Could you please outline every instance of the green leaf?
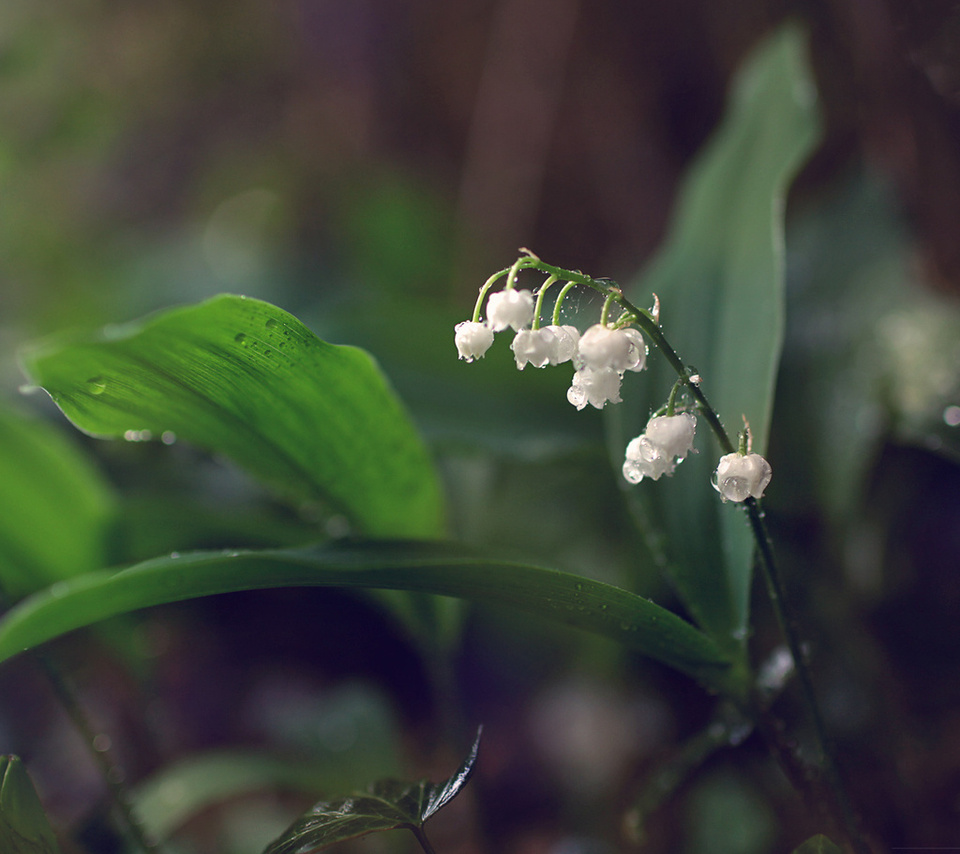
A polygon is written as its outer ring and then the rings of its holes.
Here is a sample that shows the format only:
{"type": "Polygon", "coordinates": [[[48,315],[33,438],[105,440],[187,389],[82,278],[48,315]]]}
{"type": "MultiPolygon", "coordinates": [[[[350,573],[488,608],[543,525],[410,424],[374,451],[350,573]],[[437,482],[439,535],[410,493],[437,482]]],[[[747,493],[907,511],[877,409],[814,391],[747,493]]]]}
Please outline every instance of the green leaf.
{"type": "Polygon", "coordinates": [[[95,436],[112,437],[173,434],[231,459],[296,501],[325,499],[350,517],[363,533],[375,536],[436,536],[443,530],[440,486],[426,449],[402,406],[373,359],[361,349],[326,344],[290,314],[265,302],[226,294],[196,306],[171,310],[126,327],[107,329],[97,338],[58,338],[23,354],[23,366],[31,380],[45,389],[77,427],[95,436]]]}
{"type": "Polygon", "coordinates": [[[107,563],[105,548],[107,529],[114,516],[115,501],[109,487],[87,459],[58,432],[44,423],[0,408],[0,584],[6,594],[16,598],[72,576],[101,567],[107,563]]]}
{"type": "Polygon", "coordinates": [[[91,573],[28,598],[0,620],[0,661],[65,633],[115,615],[165,603],[240,590],[293,586],[328,586],[409,590],[508,606],[611,638],[691,675],[709,687],[721,687],[726,676],[728,661],[713,641],[674,614],[648,600],[614,586],[562,572],[481,556],[454,544],[414,542],[343,542],[307,549],[228,552],[200,552],[154,559],[119,572],[91,573]]]}
{"type": "Polygon", "coordinates": [[[0,756],[0,850],[6,854],[59,854],[60,847],[31,780],[21,761],[16,755],[0,756]]]}
{"type": "MultiPolygon", "coordinates": [[[[299,698],[296,711],[275,709],[265,735],[279,755],[245,751],[217,751],[189,756],[166,766],[135,788],[131,794],[132,804],[149,838],[165,841],[176,829],[203,811],[219,806],[230,808],[225,802],[256,793],[295,792],[315,799],[321,793],[350,791],[365,786],[369,779],[399,773],[400,749],[393,707],[388,698],[366,682],[347,683],[331,690],[327,688],[313,697],[299,698]]],[[[262,837],[264,844],[276,834],[271,832],[262,837]]],[[[289,822],[283,815],[277,831],[289,822]]]]}
{"type": "Polygon", "coordinates": [[[794,850],[791,854],[842,854],[842,849],[831,841],[824,835],[819,834],[807,840],[794,850]]]}
{"type": "Polygon", "coordinates": [[[338,799],[319,802],[266,849],[264,854],[308,854],[338,842],[375,832],[397,829],[409,829],[418,834],[424,823],[458,794],[468,782],[476,763],[480,738],[479,731],[469,754],[457,771],[443,783],[433,784],[426,780],[407,782],[396,780],[381,780],[371,785],[367,791],[338,799]]]}
{"type": "MultiPolygon", "coordinates": [[[[803,34],[789,25],[761,44],[738,76],[723,124],[688,175],[668,242],[630,294],[635,304],[650,305],[653,292],[660,298],[662,328],[676,351],[703,376],[702,388],[734,440],[746,415],[753,433],[754,449],[762,453],[766,445],[784,326],[783,208],[788,184],[820,138],[815,90],[806,66],[803,34]]],[[[647,525],[665,534],[668,570],[687,608],[701,627],[727,648],[742,646],[747,625],[753,542],[738,507],[722,504],[708,485],[721,451],[701,420],[698,436],[699,455],[687,459],[674,477],[640,485],[630,493],[647,525]]],[[[642,430],[650,411],[662,406],[677,376],[653,353],[649,377],[625,390],[628,406],[613,408],[610,419],[611,451],[621,463],[625,442],[642,430]]],[[[770,492],[776,493],[776,471],[770,492]]]]}

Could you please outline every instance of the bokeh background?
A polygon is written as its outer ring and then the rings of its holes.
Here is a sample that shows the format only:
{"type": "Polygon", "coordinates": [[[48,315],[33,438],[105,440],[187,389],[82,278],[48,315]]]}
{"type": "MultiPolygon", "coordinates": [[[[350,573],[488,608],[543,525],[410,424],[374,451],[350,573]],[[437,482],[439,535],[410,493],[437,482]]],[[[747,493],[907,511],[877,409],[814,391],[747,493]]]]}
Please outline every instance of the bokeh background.
{"type": "MultiPolygon", "coordinates": [[[[456,363],[451,326],[470,314],[478,285],[526,245],[551,262],[630,282],[664,239],[680,178],[721,117],[730,77],[756,42],[789,16],[806,24],[827,128],[823,145],[795,184],[788,209],[790,317],[771,457],[779,478],[769,506],[842,760],[869,823],[888,845],[960,845],[960,478],[955,431],[960,421],[960,6],[934,0],[845,0],[637,3],[570,0],[151,0],[9,0],[0,12],[0,382],[12,402],[22,381],[14,354],[26,341],[70,327],[93,328],[226,291],[265,298],[295,313],[329,341],[364,345],[378,357],[433,445],[449,486],[455,534],[671,599],[662,582],[632,565],[636,545],[605,458],[600,420],[565,406],[562,378],[517,376],[506,354],[491,354],[481,372],[456,363]]],[[[399,627],[367,600],[343,594],[281,591],[164,608],[123,629],[127,654],[106,635],[72,638],[58,646],[134,783],[192,752],[254,744],[317,756],[350,779],[365,772],[448,774],[458,760],[429,669],[399,627]]],[[[486,723],[481,769],[456,819],[437,827],[437,850],[571,854],[627,850],[639,844],[620,824],[651,773],[709,719],[713,702],[681,678],[597,643],[497,612],[472,612],[452,671],[464,726],[486,723]]],[[[116,550],[126,561],[188,547],[305,542],[312,520],[288,514],[227,467],[186,448],[95,443],[77,436],[122,493],[128,514],[116,550]],[[197,507],[229,508],[211,524],[197,507]]],[[[789,850],[821,827],[788,790],[757,739],[716,754],[649,819],[644,850],[752,854],[789,850]]],[[[30,663],[12,663],[1,673],[0,748],[22,754],[60,826],[82,830],[89,851],[113,851],[99,824],[100,787],[89,760],[30,663]]],[[[289,820],[295,799],[273,795],[231,802],[192,821],[182,850],[254,852],[289,820]]],[[[769,650],[776,636],[759,596],[757,645],[769,650]]],[[[369,838],[349,850],[404,850],[405,840],[369,838]]],[[[39,398],[22,405],[55,417],[39,398]]]]}

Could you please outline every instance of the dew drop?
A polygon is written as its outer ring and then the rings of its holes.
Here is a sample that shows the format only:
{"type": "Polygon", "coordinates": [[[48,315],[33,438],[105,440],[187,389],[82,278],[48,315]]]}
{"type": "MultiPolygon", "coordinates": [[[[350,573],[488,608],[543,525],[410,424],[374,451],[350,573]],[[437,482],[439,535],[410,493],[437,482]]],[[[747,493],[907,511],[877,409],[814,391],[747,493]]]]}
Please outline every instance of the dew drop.
{"type": "Polygon", "coordinates": [[[90,392],[95,395],[101,395],[106,389],[106,382],[102,376],[97,376],[87,380],[88,387],[90,392]]]}
{"type": "Polygon", "coordinates": [[[265,324],[265,328],[270,329],[274,329],[278,326],[278,322],[275,319],[271,318],[266,320],[265,324]]]}
{"type": "Polygon", "coordinates": [[[235,335],[234,340],[237,344],[245,345],[247,337],[245,333],[241,332],[235,335]]]}

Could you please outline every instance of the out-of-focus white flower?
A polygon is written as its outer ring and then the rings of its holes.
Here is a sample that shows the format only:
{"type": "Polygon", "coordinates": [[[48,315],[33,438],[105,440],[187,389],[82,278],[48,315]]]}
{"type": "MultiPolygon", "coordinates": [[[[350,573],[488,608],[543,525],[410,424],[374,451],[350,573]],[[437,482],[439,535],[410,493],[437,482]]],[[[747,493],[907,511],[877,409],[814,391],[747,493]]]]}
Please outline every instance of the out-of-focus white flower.
{"type": "Polygon", "coordinates": [[[612,368],[605,368],[595,369],[588,367],[583,367],[575,372],[571,386],[567,394],[568,401],[575,406],[578,410],[582,410],[588,403],[596,408],[602,409],[606,402],[621,403],[620,392],[621,374],[612,368]]]}
{"type": "Polygon", "coordinates": [[[641,358],[645,361],[646,347],[638,348],[635,338],[627,333],[626,329],[613,329],[602,324],[595,324],[588,329],[579,340],[578,355],[583,366],[595,369],[610,368],[618,372],[635,369],[641,358]]]}
{"type": "Polygon", "coordinates": [[[465,359],[468,363],[483,356],[491,345],[494,339],[494,333],[485,323],[473,321],[463,321],[455,326],[455,341],[459,354],[459,359],[465,359]]]}
{"type": "Polygon", "coordinates": [[[637,484],[645,477],[656,480],[665,474],[672,475],[677,463],[685,458],[693,449],[696,421],[694,414],[685,412],[672,416],[655,416],[649,420],[645,432],[631,440],[627,447],[622,471],[626,481],[637,484]]]}
{"type": "Polygon", "coordinates": [[[576,356],[580,334],[578,329],[571,325],[552,325],[544,328],[551,330],[555,336],[555,342],[549,358],[549,364],[556,365],[569,361],[576,356]]]}
{"type": "Polygon", "coordinates": [[[772,469],[768,462],[758,454],[752,453],[743,455],[732,453],[721,457],[716,471],[714,485],[724,501],[742,502],[749,497],[760,499],[772,476],[772,469]]]}
{"type": "Polygon", "coordinates": [[[540,368],[551,362],[551,357],[556,351],[558,342],[556,334],[550,326],[533,330],[525,329],[518,331],[510,345],[514,353],[518,369],[522,370],[528,362],[535,367],[540,368]]]}
{"type": "Polygon", "coordinates": [[[530,290],[507,289],[493,293],[489,297],[487,303],[487,321],[492,331],[497,332],[510,327],[517,331],[521,330],[532,322],[534,313],[534,299],[530,290]]]}

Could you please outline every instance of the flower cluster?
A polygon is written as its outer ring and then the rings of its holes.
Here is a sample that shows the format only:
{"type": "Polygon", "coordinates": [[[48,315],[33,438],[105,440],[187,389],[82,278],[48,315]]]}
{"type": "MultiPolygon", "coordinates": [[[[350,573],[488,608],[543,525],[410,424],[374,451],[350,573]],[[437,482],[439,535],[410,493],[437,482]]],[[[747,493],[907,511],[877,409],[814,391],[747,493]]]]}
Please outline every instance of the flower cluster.
{"type": "MultiPolygon", "coordinates": [[[[627,371],[641,371],[646,367],[647,347],[641,332],[631,324],[637,320],[637,308],[626,311],[613,323],[607,322],[607,311],[611,301],[623,303],[616,288],[608,296],[600,322],[589,327],[582,335],[574,325],[559,325],[559,309],[564,293],[574,282],[569,282],[557,301],[552,324],[541,327],[539,313],[544,291],[558,280],[552,274],[537,293],[513,287],[520,261],[510,270],[505,289],[486,295],[492,283],[507,270],[490,279],[481,291],[473,320],[461,322],[455,326],[455,341],[460,359],[470,362],[485,355],[497,333],[511,328],[515,333],[511,346],[518,369],[522,370],[529,364],[537,368],[571,362],[576,370],[566,397],[579,411],[589,405],[601,410],[608,403],[619,403],[622,378],[627,371]],[[486,297],[486,320],[480,320],[481,308],[486,297]]],[[[624,478],[632,484],[673,474],[677,465],[693,452],[697,418],[691,411],[674,412],[675,397],[682,386],[700,386],[699,374],[690,374],[677,381],[666,407],[650,418],[643,433],[628,442],[622,469],[624,478]]],[[[723,455],[715,472],[714,485],[724,501],[743,502],[749,498],[760,499],[771,478],[771,467],[764,458],[749,451],[749,428],[747,424],[739,452],[723,455]]],[[[660,301],[655,299],[653,311],[641,312],[658,324],[660,301]]]]}
{"type": "Polygon", "coordinates": [[[647,347],[639,330],[630,326],[620,328],[602,323],[594,324],[582,336],[576,326],[554,324],[538,327],[534,297],[531,291],[508,287],[490,295],[487,301],[487,317],[485,321],[475,320],[460,322],[455,329],[455,341],[460,358],[470,362],[483,356],[492,344],[495,333],[511,327],[516,333],[511,345],[518,369],[522,370],[529,364],[538,368],[572,361],[575,372],[567,398],[579,410],[589,404],[599,409],[609,402],[619,403],[622,377],[626,371],[642,371],[646,365],[647,347]]]}
{"type": "Polygon", "coordinates": [[[648,422],[644,433],[631,440],[626,448],[623,474],[628,483],[637,484],[646,477],[657,481],[663,474],[672,475],[675,468],[693,449],[693,443],[696,426],[696,417],[687,411],[676,415],[653,416],[648,422]]]}

